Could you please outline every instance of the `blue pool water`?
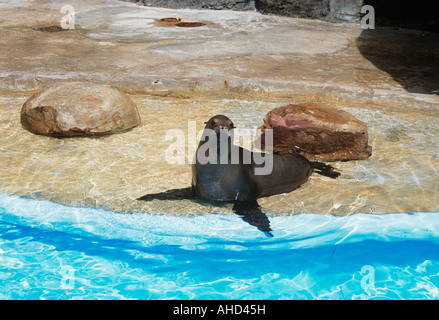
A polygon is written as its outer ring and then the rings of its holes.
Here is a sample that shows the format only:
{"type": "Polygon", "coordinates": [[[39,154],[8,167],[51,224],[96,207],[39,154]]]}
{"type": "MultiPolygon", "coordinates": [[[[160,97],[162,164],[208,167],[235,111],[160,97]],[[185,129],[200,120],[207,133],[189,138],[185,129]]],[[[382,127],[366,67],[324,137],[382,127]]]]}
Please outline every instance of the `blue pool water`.
{"type": "Polygon", "coordinates": [[[235,215],[220,214],[186,217],[140,214],[121,214],[92,209],[66,207],[46,201],[38,201],[20,197],[0,195],[0,299],[439,299],[439,213],[421,213],[378,215],[357,214],[345,217],[309,214],[269,217],[274,237],[270,238],[235,215]]]}

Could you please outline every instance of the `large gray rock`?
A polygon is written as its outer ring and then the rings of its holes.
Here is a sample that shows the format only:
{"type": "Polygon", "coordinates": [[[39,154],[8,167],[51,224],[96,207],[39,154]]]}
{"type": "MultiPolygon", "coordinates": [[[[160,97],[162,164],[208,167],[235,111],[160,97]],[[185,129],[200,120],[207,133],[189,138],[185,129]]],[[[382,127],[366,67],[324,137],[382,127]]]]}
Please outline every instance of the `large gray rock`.
{"type": "MultiPolygon", "coordinates": [[[[255,10],[255,0],[140,0],[144,5],[156,7],[175,8],[209,9],[216,10],[255,10]]],[[[127,0],[133,2],[138,2],[138,0],[127,0]]]]}
{"type": "Polygon", "coordinates": [[[21,123],[27,129],[35,133],[47,135],[62,136],[94,135],[115,133],[127,130],[140,124],[140,116],[134,102],[126,95],[116,89],[96,84],[77,82],[71,82],[54,86],[34,95],[25,102],[21,111],[21,123]]]}
{"type": "Polygon", "coordinates": [[[360,16],[360,10],[364,2],[363,0],[258,0],[256,3],[257,10],[265,14],[269,13],[293,17],[321,19],[331,21],[339,21],[337,20],[352,22],[358,21],[360,16]]]}
{"type": "Polygon", "coordinates": [[[290,16],[310,18],[323,18],[329,15],[330,11],[330,0],[272,0],[259,0],[257,4],[257,9],[263,13],[272,13],[286,16],[290,16]]]}
{"type": "MultiPolygon", "coordinates": [[[[140,0],[146,6],[173,8],[211,9],[216,10],[256,10],[265,14],[273,14],[285,16],[307,18],[321,19],[331,21],[343,21],[354,22],[359,20],[361,7],[365,0],[140,0]]],[[[138,0],[126,0],[124,1],[138,2],[138,0]]]]}
{"type": "Polygon", "coordinates": [[[273,109],[264,117],[264,125],[260,128],[262,132],[261,141],[263,146],[265,143],[265,129],[273,129],[273,152],[280,154],[285,154],[298,152],[310,160],[327,161],[349,160],[364,159],[372,155],[372,148],[368,144],[368,133],[366,124],[357,119],[349,113],[326,104],[320,103],[304,103],[293,105],[291,104],[273,109]]]}

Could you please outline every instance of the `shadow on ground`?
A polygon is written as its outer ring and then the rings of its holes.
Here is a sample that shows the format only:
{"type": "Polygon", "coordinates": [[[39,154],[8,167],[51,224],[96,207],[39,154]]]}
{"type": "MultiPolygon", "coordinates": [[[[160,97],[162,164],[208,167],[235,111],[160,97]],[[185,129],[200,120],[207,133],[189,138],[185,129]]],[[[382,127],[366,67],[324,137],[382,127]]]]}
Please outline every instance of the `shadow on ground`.
{"type": "Polygon", "coordinates": [[[375,7],[376,23],[376,28],[363,30],[356,42],[358,48],[362,55],[370,61],[378,68],[386,72],[406,90],[413,93],[432,94],[439,94],[439,23],[437,19],[437,13],[432,7],[431,3],[421,0],[416,3],[404,0],[391,0],[387,1],[370,0],[364,2],[375,7]],[[407,32],[397,32],[401,28],[405,28],[407,32]]]}

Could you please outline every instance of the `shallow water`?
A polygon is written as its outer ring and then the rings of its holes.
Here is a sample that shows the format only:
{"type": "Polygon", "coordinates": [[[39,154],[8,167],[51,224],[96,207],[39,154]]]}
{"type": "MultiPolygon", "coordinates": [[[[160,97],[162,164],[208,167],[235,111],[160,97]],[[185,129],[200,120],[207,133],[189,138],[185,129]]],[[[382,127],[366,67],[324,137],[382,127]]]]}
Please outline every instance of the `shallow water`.
{"type": "MultiPolygon", "coordinates": [[[[238,128],[256,128],[262,125],[265,114],[275,107],[299,101],[274,100],[266,98],[256,100],[217,99],[207,98],[192,99],[131,96],[138,106],[142,119],[141,125],[126,133],[96,138],[79,138],[57,139],[35,135],[23,129],[20,123],[20,109],[26,98],[22,97],[0,97],[0,187],[3,193],[21,195],[37,199],[48,199],[54,202],[71,206],[88,207],[120,212],[146,212],[156,214],[188,215],[210,213],[233,214],[232,204],[213,205],[197,201],[158,201],[144,202],[135,199],[147,194],[161,192],[171,189],[189,187],[191,179],[191,169],[189,163],[172,165],[165,162],[165,152],[172,142],[164,140],[168,129],[176,129],[188,133],[188,121],[196,122],[196,129],[201,130],[205,121],[215,114],[229,115],[238,128]]],[[[368,125],[369,143],[373,149],[373,156],[366,160],[333,163],[343,173],[337,181],[314,174],[302,188],[290,193],[260,199],[259,203],[264,213],[276,215],[289,215],[304,212],[320,214],[387,213],[421,211],[439,212],[439,158],[436,153],[439,148],[439,114],[431,110],[397,110],[382,106],[360,106],[342,107],[368,125]]],[[[188,154],[186,145],[186,161],[193,156],[188,154]]]]}
{"type": "Polygon", "coordinates": [[[314,174],[302,188],[290,193],[259,199],[259,205],[270,221],[273,237],[269,237],[237,216],[229,203],[219,204],[192,200],[143,202],[135,199],[144,195],[189,186],[191,177],[190,165],[169,165],[164,160],[164,153],[170,142],[164,139],[169,128],[187,131],[189,121],[194,121],[201,130],[203,121],[218,113],[229,115],[239,128],[255,128],[261,125],[263,117],[269,110],[292,101],[213,99],[186,99],[133,96],[143,120],[141,125],[126,133],[97,138],[56,139],[32,134],[20,126],[19,112],[25,97],[0,97],[0,277],[0,298],[5,299],[433,299],[439,298],[439,215],[438,146],[439,123],[437,113],[429,110],[394,110],[382,107],[356,106],[342,108],[367,123],[373,154],[368,160],[333,163],[343,175],[334,181],[314,174]]]}
{"type": "Polygon", "coordinates": [[[293,216],[279,216],[270,218],[274,237],[269,238],[234,215],[214,214],[185,217],[139,213],[128,215],[93,209],[67,207],[46,201],[33,200],[21,197],[0,195],[0,299],[7,299],[421,299],[439,299],[439,213],[390,214],[386,215],[358,214],[343,217],[331,215],[301,214],[293,216]]]}

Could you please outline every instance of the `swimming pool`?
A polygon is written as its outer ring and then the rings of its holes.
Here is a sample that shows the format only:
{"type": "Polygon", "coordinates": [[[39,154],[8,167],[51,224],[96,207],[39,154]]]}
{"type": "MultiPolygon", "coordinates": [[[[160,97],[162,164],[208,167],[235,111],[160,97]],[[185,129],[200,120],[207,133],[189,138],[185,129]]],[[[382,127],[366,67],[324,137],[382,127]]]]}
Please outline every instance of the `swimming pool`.
{"type": "Polygon", "coordinates": [[[0,194],[0,299],[439,299],[439,213],[418,212],[380,215],[356,214],[345,216],[302,214],[290,216],[274,216],[269,218],[274,237],[270,238],[235,215],[214,214],[185,217],[139,213],[123,214],[96,209],[68,207],[44,200],[37,200],[0,194]]]}

